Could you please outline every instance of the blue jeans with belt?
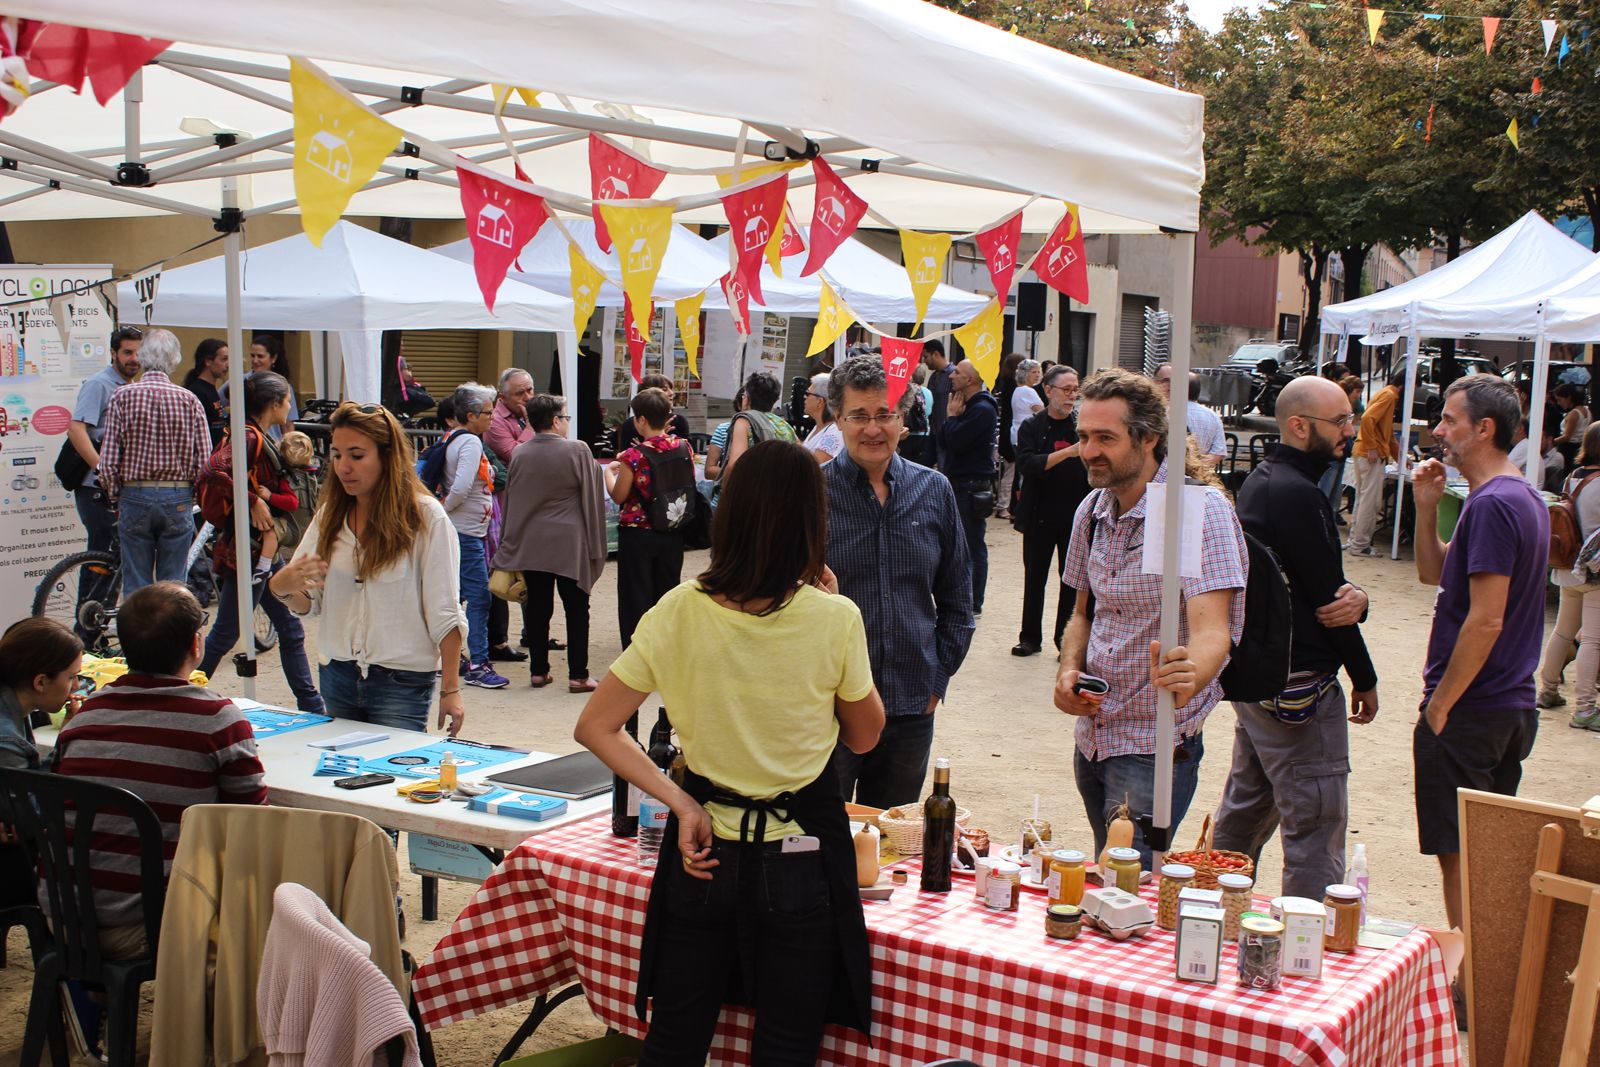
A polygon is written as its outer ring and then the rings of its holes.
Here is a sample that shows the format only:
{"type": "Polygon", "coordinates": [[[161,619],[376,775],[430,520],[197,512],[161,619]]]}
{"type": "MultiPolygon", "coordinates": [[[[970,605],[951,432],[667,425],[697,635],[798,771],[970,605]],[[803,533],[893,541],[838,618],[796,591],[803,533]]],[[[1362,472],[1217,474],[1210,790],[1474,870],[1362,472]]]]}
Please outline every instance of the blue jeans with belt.
{"type": "Polygon", "coordinates": [[[196,531],[191,516],[193,500],[192,487],[124,485],[117,498],[117,519],[121,548],[122,594],[124,598],[146,585],[159,581],[186,581],[188,566],[188,554],[196,531]]]}
{"type": "Polygon", "coordinates": [[[319,668],[319,681],[326,714],[393,728],[420,731],[426,731],[438,672],[401,670],[370,663],[364,676],[355,661],[331,660],[319,668]]]}
{"type": "MultiPolygon", "coordinates": [[[[1154,799],[1155,759],[1153,754],[1138,753],[1093,760],[1075,751],[1075,778],[1094,836],[1094,853],[1097,857],[1104,849],[1112,810],[1126,800],[1134,817],[1152,812],[1154,799]]],[[[1170,829],[1176,831],[1189,807],[1197,787],[1199,766],[1204,750],[1202,735],[1197,732],[1177,745],[1174,752],[1170,829]]],[[[1133,846],[1140,853],[1142,865],[1148,870],[1151,863],[1151,850],[1136,822],[1133,846]]]]}
{"type": "MultiPolygon", "coordinates": [[[[321,713],[325,706],[312,677],[304,645],[304,628],[299,618],[281,601],[269,593],[263,596],[265,581],[255,581],[251,586],[253,605],[260,604],[272,622],[279,639],[279,658],[286,680],[295,696],[298,711],[321,713]]],[[[213,676],[222,659],[236,645],[239,634],[237,581],[234,573],[218,571],[218,598],[212,628],[205,640],[204,655],[198,668],[209,676],[213,676]]],[[[279,564],[272,569],[274,574],[283,565],[279,564]]]]}

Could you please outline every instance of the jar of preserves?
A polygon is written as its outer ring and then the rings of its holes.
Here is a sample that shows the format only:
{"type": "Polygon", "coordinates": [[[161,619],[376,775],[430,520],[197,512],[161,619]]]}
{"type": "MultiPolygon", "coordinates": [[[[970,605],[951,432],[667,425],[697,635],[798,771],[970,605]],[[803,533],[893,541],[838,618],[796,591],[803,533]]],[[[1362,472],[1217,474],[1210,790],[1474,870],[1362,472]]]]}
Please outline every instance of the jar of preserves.
{"type": "Polygon", "coordinates": [[[1131,847],[1116,847],[1108,850],[1106,868],[1102,873],[1102,884],[1112,885],[1125,892],[1137,895],[1139,886],[1139,880],[1142,868],[1139,853],[1131,847]]]}
{"type": "Polygon", "coordinates": [[[1352,885],[1335,884],[1327,887],[1325,893],[1324,950],[1335,952],[1353,952],[1357,946],[1361,924],[1362,903],[1360,890],[1352,885]]]}
{"type": "Polygon", "coordinates": [[[1239,874],[1222,874],[1217,876],[1218,887],[1222,894],[1222,906],[1225,913],[1224,940],[1230,942],[1237,941],[1239,934],[1239,921],[1250,908],[1253,900],[1253,882],[1250,877],[1239,874]]]}
{"type": "Polygon", "coordinates": [[[1191,887],[1195,881],[1196,873],[1193,867],[1182,864],[1171,863],[1162,866],[1160,872],[1161,878],[1158,891],[1157,924],[1160,928],[1167,930],[1176,930],[1179,910],[1179,894],[1182,889],[1191,887]]]}
{"type": "Polygon", "coordinates": [[[1075,939],[1081,931],[1081,910],[1074,904],[1053,904],[1047,908],[1046,919],[1046,933],[1048,937],[1065,940],[1075,939]]]}
{"type": "Polygon", "coordinates": [[[1281,962],[1284,928],[1282,923],[1263,916],[1252,915],[1241,919],[1237,960],[1238,984],[1248,988],[1262,990],[1276,990],[1281,979],[1281,962]]]}
{"type": "Polygon", "coordinates": [[[992,911],[1013,912],[1018,911],[1021,889],[1022,865],[1007,861],[994,861],[989,872],[985,888],[984,905],[992,911]]]}
{"type": "Polygon", "coordinates": [[[1085,887],[1086,857],[1081,851],[1064,849],[1053,852],[1050,863],[1050,873],[1047,882],[1049,905],[1081,905],[1085,887]]]}

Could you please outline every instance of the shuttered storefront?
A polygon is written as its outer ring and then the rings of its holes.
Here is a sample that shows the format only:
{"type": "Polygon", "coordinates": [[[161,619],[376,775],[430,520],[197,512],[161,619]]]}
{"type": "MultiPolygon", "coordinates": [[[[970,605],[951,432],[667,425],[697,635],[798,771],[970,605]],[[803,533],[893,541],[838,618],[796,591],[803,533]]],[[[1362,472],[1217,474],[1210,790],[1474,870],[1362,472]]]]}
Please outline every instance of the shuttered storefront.
{"type": "Polygon", "coordinates": [[[1117,366],[1140,374],[1144,371],[1144,349],[1145,309],[1159,306],[1157,298],[1137,295],[1123,294],[1121,301],[1121,312],[1118,334],[1117,366]]]}
{"type": "Polygon", "coordinates": [[[438,399],[447,396],[462,383],[477,380],[479,365],[479,331],[467,330],[426,330],[422,331],[404,331],[402,341],[404,357],[410,369],[429,393],[438,399]]]}

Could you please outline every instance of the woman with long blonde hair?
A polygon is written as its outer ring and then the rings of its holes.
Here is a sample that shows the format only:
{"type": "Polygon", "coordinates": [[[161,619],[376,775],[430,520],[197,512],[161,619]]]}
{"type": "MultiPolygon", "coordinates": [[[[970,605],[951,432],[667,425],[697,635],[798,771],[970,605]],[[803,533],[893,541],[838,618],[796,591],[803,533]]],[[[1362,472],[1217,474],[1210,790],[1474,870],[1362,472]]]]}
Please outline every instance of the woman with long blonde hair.
{"type": "Polygon", "coordinates": [[[412,447],[397,419],[380,405],[344,403],[331,416],[330,468],[316,512],[291,562],[274,576],[268,588],[298,614],[319,613],[319,686],[329,714],[398,728],[424,730],[436,683],[440,683],[437,726],[456,736],[465,718],[458,667],[467,625],[459,595],[459,545],[447,513],[416,477],[412,447]]]}

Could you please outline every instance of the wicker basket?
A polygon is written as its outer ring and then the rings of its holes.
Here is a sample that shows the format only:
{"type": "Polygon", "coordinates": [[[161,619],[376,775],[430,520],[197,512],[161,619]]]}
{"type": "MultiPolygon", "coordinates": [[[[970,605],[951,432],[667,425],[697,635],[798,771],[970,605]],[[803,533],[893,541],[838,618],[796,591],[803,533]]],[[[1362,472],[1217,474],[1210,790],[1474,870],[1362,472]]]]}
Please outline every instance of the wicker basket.
{"type": "MultiPolygon", "coordinates": [[[[878,818],[879,828],[893,850],[901,856],[919,856],[922,851],[923,825],[923,814],[920,806],[897,806],[885,810],[878,818]]],[[[968,809],[957,807],[956,825],[964,827],[972,814],[968,809]]]]}
{"type": "Polygon", "coordinates": [[[1240,874],[1254,879],[1255,870],[1253,862],[1245,854],[1229,850],[1219,850],[1223,855],[1242,861],[1241,867],[1219,868],[1210,861],[1212,820],[1208,814],[1204,821],[1201,834],[1192,852],[1175,852],[1166,855],[1165,862],[1191,866],[1195,871],[1195,888],[1218,889],[1217,875],[1225,873],[1240,874]]]}

